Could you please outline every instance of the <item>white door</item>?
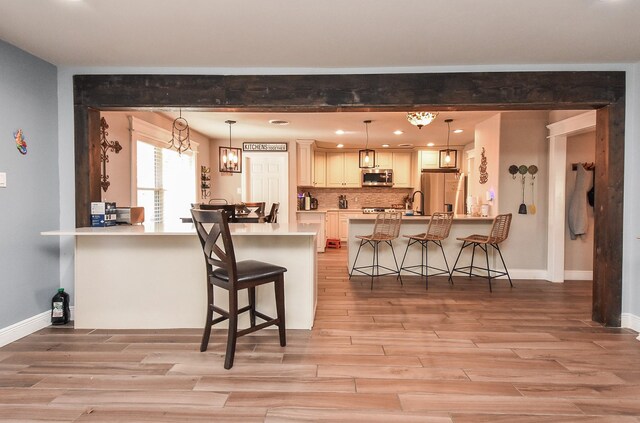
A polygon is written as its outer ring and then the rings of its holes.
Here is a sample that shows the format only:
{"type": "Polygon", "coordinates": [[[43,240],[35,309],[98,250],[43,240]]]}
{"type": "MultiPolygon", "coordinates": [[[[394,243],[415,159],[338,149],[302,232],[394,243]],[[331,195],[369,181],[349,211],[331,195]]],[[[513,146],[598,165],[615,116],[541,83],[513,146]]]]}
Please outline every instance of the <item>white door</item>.
{"type": "Polygon", "coordinates": [[[265,201],[265,213],[268,214],[272,204],[276,201],[280,203],[278,215],[278,223],[288,223],[289,206],[288,189],[289,184],[288,177],[288,153],[244,153],[243,162],[243,168],[246,169],[245,175],[242,179],[242,197],[243,201],[259,202],[265,201]]]}

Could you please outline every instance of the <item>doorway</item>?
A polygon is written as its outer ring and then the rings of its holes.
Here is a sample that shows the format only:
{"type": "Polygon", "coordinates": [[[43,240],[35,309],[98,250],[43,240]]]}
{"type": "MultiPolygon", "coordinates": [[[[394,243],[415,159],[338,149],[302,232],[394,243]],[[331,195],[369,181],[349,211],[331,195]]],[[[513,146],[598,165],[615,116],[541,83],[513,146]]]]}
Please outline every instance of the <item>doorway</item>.
{"type": "Polygon", "coordinates": [[[289,172],[288,153],[264,153],[260,152],[254,153],[248,152],[243,155],[243,168],[246,169],[241,182],[242,198],[243,201],[265,201],[265,213],[269,212],[270,208],[273,203],[280,203],[278,215],[278,223],[288,223],[289,217],[289,200],[288,190],[289,186],[288,177],[289,172]]]}
{"type": "Polygon", "coordinates": [[[79,75],[73,76],[74,94],[75,141],[76,226],[88,226],[88,208],[91,201],[100,201],[99,116],[100,110],[128,110],[145,107],[196,108],[203,110],[290,111],[362,111],[366,110],[393,111],[446,110],[509,110],[596,109],[597,126],[596,192],[604,193],[596,197],[594,275],[592,319],[609,326],[620,326],[621,319],[625,104],[626,72],[607,71],[551,72],[497,72],[384,74],[278,75],[79,75]]]}

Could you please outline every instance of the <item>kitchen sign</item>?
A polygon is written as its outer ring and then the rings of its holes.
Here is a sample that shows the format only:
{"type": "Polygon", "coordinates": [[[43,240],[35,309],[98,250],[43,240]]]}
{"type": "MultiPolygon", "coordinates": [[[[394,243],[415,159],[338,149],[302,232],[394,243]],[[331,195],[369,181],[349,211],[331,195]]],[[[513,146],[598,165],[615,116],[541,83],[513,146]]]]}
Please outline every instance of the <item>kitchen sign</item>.
{"type": "Polygon", "coordinates": [[[288,143],[254,143],[244,142],[243,145],[243,151],[248,152],[286,152],[288,149],[288,143]]]}

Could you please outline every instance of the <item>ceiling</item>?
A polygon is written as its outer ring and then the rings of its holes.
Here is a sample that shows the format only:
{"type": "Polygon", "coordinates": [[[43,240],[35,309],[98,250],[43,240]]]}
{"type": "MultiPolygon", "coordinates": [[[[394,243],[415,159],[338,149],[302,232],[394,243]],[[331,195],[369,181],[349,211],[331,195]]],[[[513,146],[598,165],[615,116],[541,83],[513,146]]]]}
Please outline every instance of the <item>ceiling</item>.
{"type": "Polygon", "coordinates": [[[637,27],[640,17],[640,0],[431,0],[332,0],[312,1],[290,0],[188,0],[0,0],[0,38],[58,66],[165,67],[201,67],[256,73],[258,69],[392,68],[464,65],[610,63],[640,61],[640,32],[637,27]]]}
{"type": "MultiPolygon", "coordinates": [[[[340,143],[346,148],[364,148],[366,141],[365,120],[372,120],[368,127],[369,137],[369,146],[380,148],[386,143],[392,148],[411,148],[424,147],[431,141],[436,147],[446,145],[447,137],[447,125],[443,119],[454,119],[451,125],[450,146],[462,146],[474,141],[474,129],[476,124],[498,113],[494,111],[456,112],[441,112],[432,123],[420,129],[408,123],[405,112],[337,112],[315,113],[242,113],[184,111],[180,113],[188,122],[190,127],[210,138],[228,140],[229,136],[229,127],[224,121],[229,119],[238,121],[232,127],[232,142],[238,147],[242,141],[281,142],[292,142],[303,139],[313,139],[319,147],[334,148],[340,143]],[[270,125],[269,120],[280,120],[289,121],[288,125],[270,125]],[[340,129],[346,132],[340,136],[335,132],[340,129]],[[404,131],[399,135],[393,134],[397,130],[404,131]],[[463,129],[462,133],[453,133],[457,129],[463,129]]],[[[163,112],[165,116],[174,119],[179,116],[179,112],[163,112]]]]}

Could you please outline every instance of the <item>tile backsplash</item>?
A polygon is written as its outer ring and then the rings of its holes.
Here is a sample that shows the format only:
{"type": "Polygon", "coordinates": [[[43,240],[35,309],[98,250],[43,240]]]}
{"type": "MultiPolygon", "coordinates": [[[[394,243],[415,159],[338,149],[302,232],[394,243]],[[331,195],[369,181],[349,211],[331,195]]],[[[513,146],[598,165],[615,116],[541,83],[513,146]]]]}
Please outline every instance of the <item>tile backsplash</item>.
{"type": "Polygon", "coordinates": [[[338,208],[338,195],[346,195],[349,209],[359,209],[363,207],[389,207],[393,204],[399,204],[403,203],[403,198],[414,191],[410,188],[369,187],[365,188],[302,188],[298,187],[298,194],[309,192],[313,197],[318,199],[318,207],[320,210],[338,208]]]}

